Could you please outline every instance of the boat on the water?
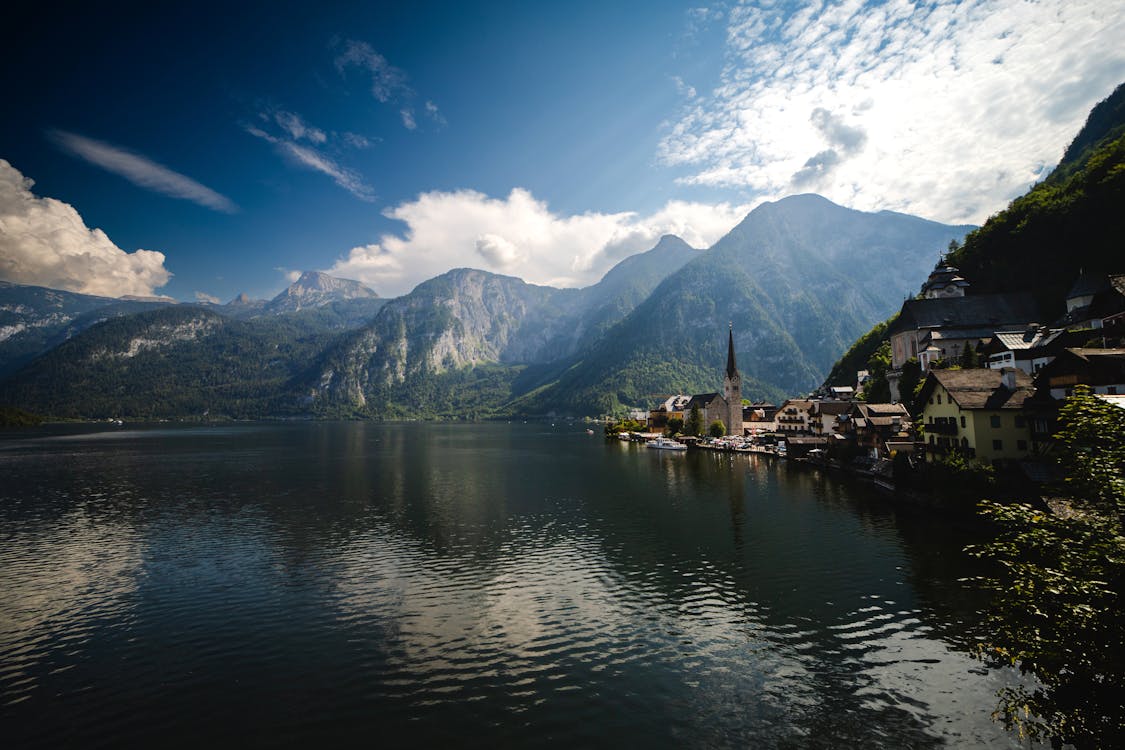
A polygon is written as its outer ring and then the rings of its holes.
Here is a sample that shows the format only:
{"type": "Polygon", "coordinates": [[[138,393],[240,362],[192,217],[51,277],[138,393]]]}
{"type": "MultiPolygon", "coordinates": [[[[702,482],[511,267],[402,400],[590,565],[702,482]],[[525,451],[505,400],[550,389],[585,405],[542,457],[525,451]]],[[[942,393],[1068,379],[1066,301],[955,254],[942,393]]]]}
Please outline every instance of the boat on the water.
{"type": "Polygon", "coordinates": [[[647,443],[645,447],[650,448],[670,450],[686,450],[687,446],[669,438],[663,437],[659,437],[647,443]]]}

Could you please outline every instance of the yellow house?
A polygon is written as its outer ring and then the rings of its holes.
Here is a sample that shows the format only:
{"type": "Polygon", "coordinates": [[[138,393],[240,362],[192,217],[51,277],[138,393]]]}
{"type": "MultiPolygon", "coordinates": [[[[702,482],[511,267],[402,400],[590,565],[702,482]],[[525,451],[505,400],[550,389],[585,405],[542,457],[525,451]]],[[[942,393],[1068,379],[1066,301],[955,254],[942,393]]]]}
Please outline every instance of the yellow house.
{"type": "Polygon", "coordinates": [[[1029,454],[1031,443],[1030,427],[1023,411],[1024,403],[1034,392],[1029,375],[1015,368],[999,369],[933,370],[928,375],[919,397],[923,405],[922,420],[927,457],[931,461],[957,449],[967,456],[987,463],[1024,458],[1029,454]]]}

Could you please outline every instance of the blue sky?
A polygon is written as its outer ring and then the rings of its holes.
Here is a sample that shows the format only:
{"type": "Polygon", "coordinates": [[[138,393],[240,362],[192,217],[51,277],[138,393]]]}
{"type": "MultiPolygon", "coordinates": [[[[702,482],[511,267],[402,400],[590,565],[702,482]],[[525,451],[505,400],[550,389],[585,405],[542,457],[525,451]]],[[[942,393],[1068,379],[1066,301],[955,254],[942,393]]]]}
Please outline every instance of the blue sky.
{"type": "Polygon", "coordinates": [[[1125,78],[1125,7],[1119,2],[865,2],[828,2],[687,4],[670,2],[330,4],[187,4],[118,13],[101,8],[31,11],[5,24],[2,78],[7,113],[0,128],[0,279],[103,294],[166,294],[182,300],[272,296],[296,270],[317,269],[364,281],[383,294],[395,295],[452,266],[473,266],[556,285],[590,284],[622,257],[651,247],[662,232],[674,232],[700,248],[716,240],[759,201],[813,191],[860,210],[898,210],[952,223],[981,222],[1050,169],[1093,105],[1125,78]]]}

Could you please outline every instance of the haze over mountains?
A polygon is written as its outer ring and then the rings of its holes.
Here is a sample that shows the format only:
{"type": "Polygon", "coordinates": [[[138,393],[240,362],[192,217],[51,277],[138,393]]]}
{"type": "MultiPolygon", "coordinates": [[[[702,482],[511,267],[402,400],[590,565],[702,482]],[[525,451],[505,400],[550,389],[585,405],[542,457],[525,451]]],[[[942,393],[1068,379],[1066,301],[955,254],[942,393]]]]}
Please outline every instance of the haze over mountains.
{"type": "Polygon", "coordinates": [[[850,341],[898,306],[904,293],[917,286],[951,239],[959,239],[972,227],[944,225],[890,212],[866,213],[843,208],[812,194],[760,205],[712,248],[698,251],[667,235],[651,250],[625,259],[598,283],[583,289],[557,289],[475,269],[456,269],[423,283],[403,297],[386,301],[361,284],[309,271],[267,304],[239,298],[226,305],[150,305],[145,311],[121,307],[120,301],[9,285],[0,288],[0,306],[8,317],[0,355],[9,377],[0,385],[0,402],[61,417],[281,416],[455,417],[556,412],[591,414],[646,403],[663,393],[714,390],[722,361],[726,327],[734,323],[737,352],[753,398],[775,398],[814,387],[850,341]]]}

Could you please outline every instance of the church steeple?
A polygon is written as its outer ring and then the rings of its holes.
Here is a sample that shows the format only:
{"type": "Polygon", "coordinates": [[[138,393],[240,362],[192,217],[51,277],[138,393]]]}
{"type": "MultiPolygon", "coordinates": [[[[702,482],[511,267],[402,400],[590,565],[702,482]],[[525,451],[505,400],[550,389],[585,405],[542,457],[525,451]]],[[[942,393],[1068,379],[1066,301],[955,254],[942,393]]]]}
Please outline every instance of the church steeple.
{"type": "Polygon", "coordinates": [[[726,371],[727,378],[738,376],[738,372],[737,368],[733,340],[733,322],[730,326],[728,341],[728,353],[726,371]]]}
{"type": "Polygon", "coordinates": [[[728,350],[727,363],[724,381],[724,396],[727,406],[726,419],[724,420],[728,433],[739,436],[743,434],[741,378],[737,368],[733,339],[733,323],[731,323],[728,335],[728,350]]]}

